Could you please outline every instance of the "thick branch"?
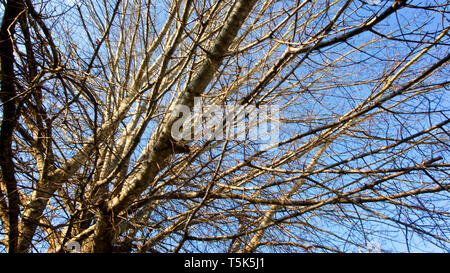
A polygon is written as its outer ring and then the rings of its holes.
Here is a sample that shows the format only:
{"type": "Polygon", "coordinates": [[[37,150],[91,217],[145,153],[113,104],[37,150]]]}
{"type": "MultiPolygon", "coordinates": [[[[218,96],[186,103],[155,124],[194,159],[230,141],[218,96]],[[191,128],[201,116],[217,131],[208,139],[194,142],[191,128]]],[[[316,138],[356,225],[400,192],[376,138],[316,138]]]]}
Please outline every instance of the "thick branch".
{"type": "Polygon", "coordinates": [[[1,183],[5,185],[8,202],[8,251],[12,253],[17,251],[19,206],[19,196],[15,174],[15,169],[13,160],[12,143],[13,134],[18,120],[17,99],[16,95],[15,82],[13,42],[17,20],[24,8],[22,1],[7,1],[0,31],[0,50],[1,72],[0,76],[1,84],[0,99],[2,103],[3,112],[0,133],[0,153],[1,183]]]}

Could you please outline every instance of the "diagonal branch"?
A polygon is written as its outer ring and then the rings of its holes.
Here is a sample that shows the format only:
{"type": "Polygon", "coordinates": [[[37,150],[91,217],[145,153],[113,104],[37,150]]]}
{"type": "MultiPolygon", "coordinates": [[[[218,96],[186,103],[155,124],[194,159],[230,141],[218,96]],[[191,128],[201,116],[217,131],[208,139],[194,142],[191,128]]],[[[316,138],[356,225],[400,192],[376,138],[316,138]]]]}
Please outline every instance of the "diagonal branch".
{"type": "MultiPolygon", "coordinates": [[[[222,29],[215,41],[207,56],[203,62],[196,76],[187,86],[185,90],[178,100],[176,104],[185,105],[189,107],[193,107],[194,101],[194,97],[200,96],[206,88],[224,59],[229,47],[232,43],[244,21],[257,1],[253,0],[251,1],[239,1],[236,5],[234,10],[222,29]]],[[[136,197],[140,195],[153,181],[153,178],[163,169],[168,165],[167,161],[173,154],[171,147],[171,127],[177,118],[171,116],[162,123],[157,133],[144,168],[128,183],[120,193],[113,197],[108,206],[112,210],[116,213],[121,211],[130,205],[136,197]]]]}

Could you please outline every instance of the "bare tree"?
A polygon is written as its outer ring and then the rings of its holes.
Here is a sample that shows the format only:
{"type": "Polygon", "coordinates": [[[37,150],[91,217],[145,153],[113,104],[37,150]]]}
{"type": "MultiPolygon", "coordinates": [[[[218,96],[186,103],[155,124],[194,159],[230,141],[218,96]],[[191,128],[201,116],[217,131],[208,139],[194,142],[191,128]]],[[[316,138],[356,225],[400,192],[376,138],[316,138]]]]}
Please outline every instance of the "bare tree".
{"type": "MultiPolygon", "coordinates": [[[[1,0],[2,20],[0,34],[1,88],[0,175],[1,237],[2,252],[67,252],[67,244],[79,243],[83,252],[352,252],[375,245],[389,251],[450,251],[449,212],[449,131],[449,2],[444,0],[424,1],[297,0],[287,1],[226,0],[222,1],[166,0],[162,1],[63,1],[1,0]],[[193,111],[197,100],[203,105],[279,108],[279,116],[269,116],[269,120],[279,120],[276,146],[261,149],[268,140],[248,137],[249,131],[261,125],[245,114],[247,127],[238,138],[173,138],[173,128],[181,119],[173,113],[179,104],[193,111]]],[[[204,123],[183,123],[183,128],[190,135],[204,123]]],[[[215,129],[231,122],[238,118],[230,114],[216,123],[215,129]]]]}

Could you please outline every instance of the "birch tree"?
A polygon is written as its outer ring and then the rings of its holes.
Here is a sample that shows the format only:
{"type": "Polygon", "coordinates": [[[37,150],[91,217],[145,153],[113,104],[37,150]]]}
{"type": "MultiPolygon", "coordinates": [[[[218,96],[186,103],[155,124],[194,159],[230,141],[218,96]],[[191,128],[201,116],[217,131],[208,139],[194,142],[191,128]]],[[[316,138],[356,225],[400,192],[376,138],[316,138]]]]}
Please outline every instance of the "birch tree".
{"type": "MultiPolygon", "coordinates": [[[[79,245],[82,252],[350,252],[365,251],[375,244],[385,251],[450,251],[449,110],[449,2],[442,0],[427,1],[297,0],[282,1],[232,0],[209,1],[180,0],[50,1],[2,0],[0,39],[1,82],[0,181],[0,252],[70,252],[70,246],[79,245]],[[181,120],[174,112],[180,106],[195,114],[196,104],[213,109],[240,108],[245,127],[238,137],[196,135],[195,131],[207,127],[205,117],[193,115],[179,127],[189,136],[178,140],[172,133],[181,120]],[[251,113],[269,108],[269,129],[277,128],[274,145],[268,147],[265,137],[250,137],[251,130],[261,134],[263,122],[251,113]]],[[[240,115],[226,112],[214,121],[214,129],[223,132],[224,125],[235,125],[240,115]]]]}

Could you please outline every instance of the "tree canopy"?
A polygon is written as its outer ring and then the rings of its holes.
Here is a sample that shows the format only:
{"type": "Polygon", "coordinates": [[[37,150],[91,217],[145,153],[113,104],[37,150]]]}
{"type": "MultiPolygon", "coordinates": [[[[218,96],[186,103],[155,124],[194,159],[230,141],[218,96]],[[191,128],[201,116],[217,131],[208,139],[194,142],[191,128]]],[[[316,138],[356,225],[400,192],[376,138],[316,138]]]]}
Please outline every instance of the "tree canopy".
{"type": "Polygon", "coordinates": [[[0,59],[1,63],[0,194],[0,252],[69,252],[68,247],[78,243],[82,252],[351,252],[365,251],[418,252],[446,252],[450,250],[449,73],[449,1],[275,0],[165,0],[63,1],[1,0],[0,59]],[[216,137],[194,133],[208,126],[223,133],[224,123],[237,130],[239,118],[245,124],[239,134],[216,137]],[[242,109],[240,113],[226,110],[214,120],[195,115],[199,105],[204,109],[242,109]],[[175,112],[178,106],[195,113],[183,123],[175,112]],[[195,137],[178,139],[173,133],[176,125],[195,137]],[[271,134],[272,143],[260,133],[265,130],[271,134]]]}

